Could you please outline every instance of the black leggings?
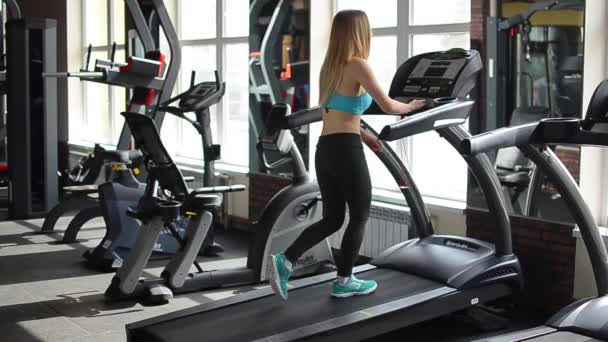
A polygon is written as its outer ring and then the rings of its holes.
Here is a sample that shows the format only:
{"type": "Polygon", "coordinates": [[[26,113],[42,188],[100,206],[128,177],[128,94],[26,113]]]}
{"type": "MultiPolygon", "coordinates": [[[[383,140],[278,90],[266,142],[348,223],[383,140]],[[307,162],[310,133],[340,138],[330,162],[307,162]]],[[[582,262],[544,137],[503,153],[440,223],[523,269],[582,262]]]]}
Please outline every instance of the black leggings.
{"type": "Polygon", "coordinates": [[[285,252],[286,258],[295,265],[296,261],[308,250],[339,230],[342,226],[345,218],[346,203],[349,209],[349,222],[344,233],[341,246],[341,257],[337,265],[339,276],[344,277],[350,276],[361,246],[364,235],[365,226],[368,219],[371,205],[371,182],[360,135],[352,133],[337,133],[320,137],[315,156],[317,179],[321,191],[323,207],[323,218],[306,229],[285,252]]]}

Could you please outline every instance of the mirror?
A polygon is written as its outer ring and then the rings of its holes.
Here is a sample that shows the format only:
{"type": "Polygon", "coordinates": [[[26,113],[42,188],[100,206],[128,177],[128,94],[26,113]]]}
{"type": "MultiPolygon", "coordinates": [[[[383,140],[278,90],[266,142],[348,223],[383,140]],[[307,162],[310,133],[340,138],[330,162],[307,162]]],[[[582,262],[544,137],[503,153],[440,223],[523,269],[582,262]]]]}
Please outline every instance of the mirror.
{"type": "MultiPolygon", "coordinates": [[[[251,0],[250,5],[250,32],[249,45],[250,51],[249,74],[250,142],[250,171],[263,171],[255,147],[259,136],[263,129],[267,114],[272,105],[278,103],[286,103],[290,105],[293,112],[309,107],[309,56],[310,36],[309,32],[310,8],[309,0],[251,0]]],[[[292,132],[294,139],[304,158],[305,163],[308,168],[308,127],[303,127],[292,132]]],[[[279,173],[290,173],[289,167],[282,167],[275,171],[279,173]]]]}
{"type": "MultiPolygon", "coordinates": [[[[499,1],[498,17],[490,17],[486,28],[487,76],[485,91],[486,106],[480,108],[481,119],[471,127],[475,134],[501,127],[534,122],[544,118],[573,116],[582,117],[584,18],[584,0],[571,0],[562,2],[548,1],[525,2],[521,1],[499,1]]],[[[556,190],[530,161],[516,148],[506,148],[490,156],[501,183],[510,214],[528,216],[564,222],[574,222],[556,190]]],[[[579,149],[568,146],[553,146],[555,152],[576,178],[579,173],[579,149]]],[[[469,176],[468,207],[485,209],[485,201],[474,179],[469,176]]]]}

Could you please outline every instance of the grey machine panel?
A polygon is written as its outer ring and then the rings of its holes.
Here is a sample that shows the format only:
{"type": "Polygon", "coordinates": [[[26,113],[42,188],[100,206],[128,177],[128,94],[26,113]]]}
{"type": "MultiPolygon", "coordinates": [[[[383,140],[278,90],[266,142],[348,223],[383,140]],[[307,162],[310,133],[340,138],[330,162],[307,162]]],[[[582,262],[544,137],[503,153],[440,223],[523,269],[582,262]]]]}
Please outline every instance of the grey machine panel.
{"type": "Polygon", "coordinates": [[[552,328],[546,327],[539,327],[505,335],[473,341],[474,342],[513,342],[517,341],[536,342],[600,342],[601,340],[596,339],[575,333],[566,331],[558,331],[552,328]]]}

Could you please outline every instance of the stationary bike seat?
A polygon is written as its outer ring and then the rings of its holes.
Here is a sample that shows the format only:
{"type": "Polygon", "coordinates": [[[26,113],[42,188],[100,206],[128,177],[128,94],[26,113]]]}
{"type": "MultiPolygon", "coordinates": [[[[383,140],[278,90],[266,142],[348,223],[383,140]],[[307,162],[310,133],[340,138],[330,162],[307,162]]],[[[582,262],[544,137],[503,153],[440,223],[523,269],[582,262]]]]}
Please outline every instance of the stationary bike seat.
{"type": "Polygon", "coordinates": [[[101,152],[101,156],[105,162],[111,162],[129,164],[143,156],[141,152],[137,150],[106,150],[101,152]]]}

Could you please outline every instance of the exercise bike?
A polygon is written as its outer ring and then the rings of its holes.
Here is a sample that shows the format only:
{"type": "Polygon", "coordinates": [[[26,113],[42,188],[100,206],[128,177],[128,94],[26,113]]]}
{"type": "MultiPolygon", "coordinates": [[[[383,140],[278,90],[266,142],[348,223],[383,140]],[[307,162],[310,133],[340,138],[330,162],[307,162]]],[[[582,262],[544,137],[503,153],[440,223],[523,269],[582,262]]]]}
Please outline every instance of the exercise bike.
{"type": "MultiPolygon", "coordinates": [[[[151,119],[136,113],[123,113],[135,140],[135,147],[143,153],[147,169],[150,175],[145,194],[140,200],[137,207],[130,210],[131,214],[141,220],[145,225],[126,261],[116,274],[105,293],[108,300],[139,299],[149,304],[165,304],[176,294],[220,287],[242,285],[267,281],[267,268],[271,260],[270,255],[282,251],[307,227],[322,218],[318,185],[307,172],[303,161],[286,124],[288,120],[289,105],[275,105],[269,114],[265,131],[258,146],[261,151],[260,158],[264,160],[264,150],[276,150],[285,157],[274,165],[291,163],[294,173],[292,183],[274,196],[255,225],[256,232],[250,245],[246,267],[204,271],[196,263],[196,255],[212,224],[213,212],[221,200],[218,193],[241,190],[233,187],[214,187],[187,191],[182,176],[164,147],[154,123],[151,119]],[[165,226],[182,220],[185,215],[191,215],[186,231],[184,247],[179,253],[175,254],[158,278],[140,279],[159,235],[165,226]],[[158,198],[153,195],[157,186],[162,194],[172,194],[168,197],[158,198]],[[194,263],[199,272],[188,273],[194,263]]],[[[294,276],[300,276],[329,270],[333,259],[329,242],[325,240],[307,252],[294,267],[294,276]]],[[[317,117],[321,114],[316,109],[305,115],[317,117]]]]}
{"type": "MultiPolygon", "coordinates": [[[[210,123],[210,107],[217,104],[222,98],[225,93],[225,83],[221,82],[218,72],[215,71],[215,82],[202,82],[195,85],[196,73],[194,70],[191,74],[190,88],[184,92],[160,104],[159,110],[173,115],[191,124],[200,136],[202,143],[204,160],[203,167],[203,187],[210,188],[221,185],[220,180],[215,168],[215,161],[221,159],[221,145],[213,143],[213,136],[210,123]],[[194,113],[194,118],[189,117],[189,113],[194,113]]],[[[215,220],[209,230],[203,243],[202,249],[205,256],[216,256],[224,251],[223,247],[215,242],[215,232],[218,226],[217,220],[215,220]]],[[[218,216],[217,208],[213,212],[214,217],[218,216]]],[[[220,192],[217,196],[221,196],[220,192]]]]}
{"type": "MultiPolygon", "coordinates": [[[[113,173],[113,181],[104,183],[98,187],[99,202],[106,226],[106,233],[101,242],[92,250],[84,253],[88,266],[106,271],[114,271],[119,268],[130,252],[141,230],[142,222],[125,214],[129,208],[137,205],[139,199],[144,195],[146,184],[139,181],[128,166],[134,159],[142,157],[139,151],[103,151],[106,162],[109,162],[113,173]]],[[[220,158],[220,145],[213,145],[210,121],[209,108],[219,102],[225,93],[225,85],[216,77],[216,82],[205,82],[195,85],[195,73],[192,73],[192,84],[189,90],[159,105],[158,110],[168,112],[191,123],[202,138],[204,154],[204,172],[203,183],[206,188],[218,185],[218,179],[214,166],[214,161],[220,158]],[[185,114],[189,112],[196,112],[196,121],[190,118],[185,114]],[[180,101],[178,107],[168,106],[176,101],[180,101]]],[[[186,222],[177,222],[172,225],[167,225],[160,234],[153,250],[156,255],[168,255],[178,252],[181,248],[186,222]]],[[[214,241],[215,228],[211,228],[197,255],[215,256],[224,251],[222,247],[214,241]]]]}

